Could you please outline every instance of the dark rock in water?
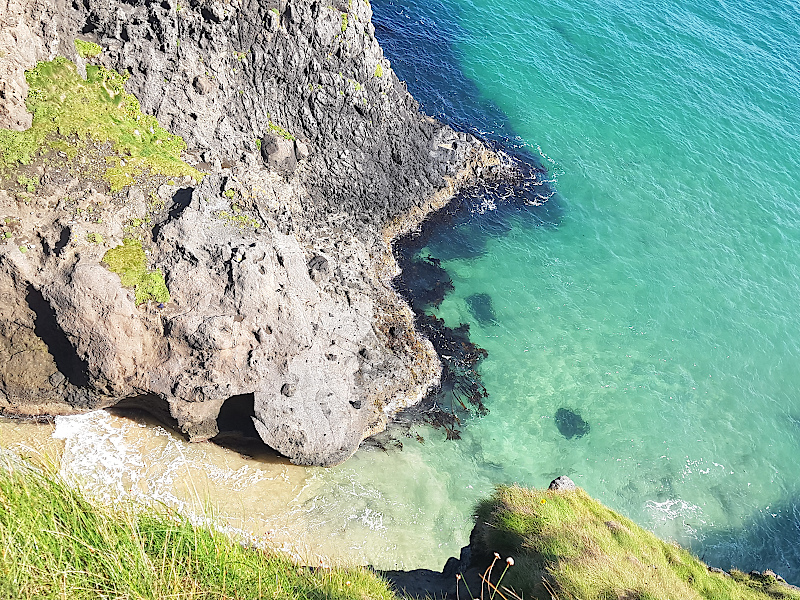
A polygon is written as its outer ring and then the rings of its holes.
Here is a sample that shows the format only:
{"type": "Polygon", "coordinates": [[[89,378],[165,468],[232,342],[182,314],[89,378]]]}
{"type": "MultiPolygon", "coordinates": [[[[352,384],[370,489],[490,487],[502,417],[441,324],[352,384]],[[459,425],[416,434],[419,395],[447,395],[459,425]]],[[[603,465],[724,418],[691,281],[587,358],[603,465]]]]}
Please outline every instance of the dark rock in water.
{"type": "Polygon", "coordinates": [[[471,295],[466,298],[467,305],[471,313],[481,325],[496,325],[497,321],[491,296],[486,293],[477,293],[471,295]]]}
{"type": "Polygon", "coordinates": [[[580,415],[571,409],[563,408],[559,408],[555,414],[555,419],[556,425],[559,431],[565,438],[570,439],[574,437],[581,437],[590,431],[590,426],[580,415]]]}

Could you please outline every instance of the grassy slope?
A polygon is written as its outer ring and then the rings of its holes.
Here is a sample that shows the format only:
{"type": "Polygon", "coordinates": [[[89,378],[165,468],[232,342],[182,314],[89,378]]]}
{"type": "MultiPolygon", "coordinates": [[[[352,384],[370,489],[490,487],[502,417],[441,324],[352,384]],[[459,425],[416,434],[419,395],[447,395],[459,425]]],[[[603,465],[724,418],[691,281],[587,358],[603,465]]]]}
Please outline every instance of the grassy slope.
{"type": "Polygon", "coordinates": [[[113,510],[92,504],[71,487],[22,463],[11,465],[0,456],[0,599],[90,599],[103,598],[126,599],[314,599],[393,600],[394,596],[383,581],[366,569],[301,569],[283,556],[248,549],[220,534],[198,527],[169,511],[147,511],[113,510]]]}
{"type": "Polygon", "coordinates": [[[720,599],[763,600],[779,598],[800,599],[800,592],[781,583],[773,576],[753,577],[735,571],[728,575],[714,572],[683,548],[663,541],[589,497],[583,490],[564,492],[530,490],[515,486],[498,488],[492,498],[480,504],[475,514],[479,528],[478,542],[482,553],[498,552],[514,557],[516,564],[508,570],[501,582],[526,597],[592,600],[598,599],[661,600],[720,599]]]}

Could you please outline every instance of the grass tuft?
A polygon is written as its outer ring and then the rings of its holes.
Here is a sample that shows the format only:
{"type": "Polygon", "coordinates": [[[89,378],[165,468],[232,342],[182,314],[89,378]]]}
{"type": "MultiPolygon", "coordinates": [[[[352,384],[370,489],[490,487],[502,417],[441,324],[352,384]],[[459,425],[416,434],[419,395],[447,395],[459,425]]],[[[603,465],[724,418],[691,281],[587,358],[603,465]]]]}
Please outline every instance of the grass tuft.
{"type": "Polygon", "coordinates": [[[188,520],[165,508],[138,510],[128,507],[109,508],[92,503],[79,492],[56,476],[0,455],[0,599],[85,600],[101,598],[148,600],[274,599],[279,600],[395,600],[386,584],[367,569],[308,569],[299,567],[283,556],[246,548],[218,532],[192,525],[188,520]]]}
{"type": "Polygon", "coordinates": [[[77,53],[83,58],[94,58],[98,56],[102,53],[102,47],[98,44],[82,40],[75,38],[74,43],[77,53]]]}
{"type": "Polygon", "coordinates": [[[268,124],[269,129],[276,133],[280,136],[287,140],[292,141],[296,139],[294,135],[282,127],[270,121],[268,124]]]}
{"type": "Polygon", "coordinates": [[[784,584],[768,572],[763,577],[735,572],[729,575],[709,571],[707,566],[685,549],[663,541],[624,517],[604,506],[579,489],[571,492],[534,490],[512,486],[498,488],[491,498],[479,504],[476,510],[478,554],[486,556],[499,552],[514,557],[515,564],[504,577],[503,584],[523,597],[595,600],[614,599],[663,600],[720,599],[743,600],[800,599],[800,591],[784,584]]]}
{"type": "Polygon", "coordinates": [[[39,184],[38,178],[24,175],[19,175],[17,178],[17,183],[21,186],[25,188],[27,192],[31,194],[35,193],[36,189],[39,184]]]}

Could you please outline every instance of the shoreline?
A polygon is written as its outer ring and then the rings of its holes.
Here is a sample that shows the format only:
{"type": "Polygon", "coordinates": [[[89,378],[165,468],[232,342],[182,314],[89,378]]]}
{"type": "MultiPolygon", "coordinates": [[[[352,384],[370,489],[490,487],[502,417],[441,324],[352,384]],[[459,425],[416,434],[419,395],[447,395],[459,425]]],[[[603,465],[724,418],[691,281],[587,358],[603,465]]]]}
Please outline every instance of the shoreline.
{"type": "Polygon", "coordinates": [[[438,380],[439,361],[430,345],[415,329],[410,310],[390,282],[397,272],[391,241],[446,204],[465,183],[482,177],[497,177],[501,161],[493,151],[469,134],[458,133],[420,112],[375,41],[370,6],[361,0],[339,9],[299,1],[275,12],[262,2],[230,12],[208,14],[191,7],[132,8],[126,19],[139,33],[122,36],[120,14],[109,14],[100,1],[62,13],[23,0],[14,0],[6,17],[20,39],[37,49],[21,55],[19,45],[4,45],[0,63],[21,92],[2,107],[6,115],[25,107],[21,102],[31,85],[48,111],[73,101],[71,93],[96,85],[98,74],[112,79],[119,90],[101,92],[99,103],[84,118],[105,127],[107,111],[119,110],[119,93],[132,108],[134,133],[141,118],[168,145],[188,144],[167,163],[146,163],[111,132],[109,139],[84,142],[84,121],[71,125],[76,133],[62,141],[34,109],[32,125],[25,133],[5,134],[0,213],[0,291],[8,301],[0,320],[0,345],[8,355],[0,374],[0,413],[36,416],[73,413],[125,403],[147,409],[194,441],[210,440],[220,433],[219,414],[238,411],[229,428],[254,435],[298,464],[334,465],[346,460],[366,437],[384,429],[390,415],[419,401],[438,380]],[[143,262],[136,277],[162,281],[156,297],[125,283],[128,271],[111,272],[108,257],[124,248],[143,262]],[[270,53],[303,52],[313,68],[303,74],[308,88],[297,88],[295,65],[274,64],[270,53]],[[39,135],[37,152],[21,162],[14,162],[15,135],[39,135]],[[88,40],[74,34],[67,21],[96,24],[88,40]],[[216,35],[218,47],[206,48],[202,36],[216,35]],[[37,23],[52,22],[42,40],[37,23]],[[256,18],[266,26],[260,31],[247,25],[256,18]],[[47,96],[53,85],[62,87],[61,95],[47,96]],[[82,56],[80,48],[97,48],[96,54],[82,56]],[[246,50],[231,51],[234,44],[250,44],[246,50]],[[330,48],[348,49],[332,57],[330,48]],[[147,38],[164,39],[158,48],[147,38]]]}

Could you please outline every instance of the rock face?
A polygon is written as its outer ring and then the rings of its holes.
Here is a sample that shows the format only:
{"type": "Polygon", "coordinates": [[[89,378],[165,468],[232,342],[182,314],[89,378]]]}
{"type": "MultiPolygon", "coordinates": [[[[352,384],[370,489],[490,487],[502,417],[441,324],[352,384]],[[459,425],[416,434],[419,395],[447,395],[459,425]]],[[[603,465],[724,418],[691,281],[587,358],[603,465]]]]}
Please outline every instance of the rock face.
{"type": "Polygon", "coordinates": [[[219,411],[227,399],[253,396],[253,413],[248,415],[263,441],[299,464],[333,465],[349,457],[364,438],[382,429],[392,412],[418,401],[439,376],[440,365],[430,344],[415,333],[412,314],[387,284],[396,269],[387,242],[453,193],[463,181],[498,173],[497,157],[471,136],[458,133],[425,116],[392,71],[374,36],[369,3],[363,0],[327,5],[309,0],[263,0],[170,2],[87,0],[77,3],[0,0],[0,127],[22,130],[31,124],[23,101],[28,90],[23,71],[60,54],[85,67],[73,44],[75,37],[100,44],[105,49],[96,62],[130,75],[126,87],[163,126],[187,140],[186,160],[207,172],[202,182],[151,177],[112,195],[89,174],[40,164],[30,167],[43,184],[32,194],[21,194],[12,180],[0,185],[0,209],[4,234],[0,243],[0,414],[49,415],[114,405],[125,398],[172,420],[193,441],[215,437],[219,411]],[[131,235],[133,227],[147,252],[148,267],[162,269],[171,301],[136,305],[133,293],[101,262],[107,250],[131,235]]]}
{"type": "Polygon", "coordinates": [[[565,476],[559,476],[551,482],[548,488],[549,490],[562,491],[572,491],[578,488],[573,481],[569,477],[565,476]]]}

